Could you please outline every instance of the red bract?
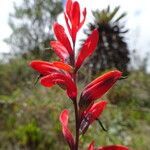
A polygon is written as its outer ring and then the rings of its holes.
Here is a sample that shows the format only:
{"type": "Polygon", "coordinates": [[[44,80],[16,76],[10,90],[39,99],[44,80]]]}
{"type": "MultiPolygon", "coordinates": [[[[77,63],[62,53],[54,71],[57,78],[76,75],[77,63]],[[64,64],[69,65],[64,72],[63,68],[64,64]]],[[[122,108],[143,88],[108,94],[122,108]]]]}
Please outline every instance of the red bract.
{"type": "Polygon", "coordinates": [[[94,148],[94,141],[89,145],[88,150],[128,150],[130,149],[126,147],[121,145],[114,145],[101,147],[97,148],[94,148]]]}
{"type": "Polygon", "coordinates": [[[86,86],[81,94],[80,101],[79,100],[79,105],[80,109],[84,109],[88,107],[92,102],[101,97],[112,87],[117,80],[121,77],[122,73],[120,71],[116,70],[112,71],[111,71],[99,77],[86,86]]]}
{"type": "Polygon", "coordinates": [[[62,131],[65,138],[68,143],[69,146],[71,150],[74,150],[75,144],[73,136],[71,132],[68,127],[69,112],[69,111],[65,109],[65,110],[62,111],[59,118],[60,121],[62,126],[62,131]]]}
{"type": "Polygon", "coordinates": [[[84,9],[82,13],[83,15],[83,20],[81,20],[80,13],[80,7],[79,3],[75,1],[76,2],[72,2],[72,0],[67,0],[66,9],[66,13],[64,13],[67,26],[69,32],[72,38],[74,44],[76,40],[76,35],[78,31],[82,26],[84,23],[86,16],[86,9],[84,9]]]}
{"type": "Polygon", "coordinates": [[[96,28],[92,33],[87,39],[82,46],[82,47],[78,55],[75,66],[76,66],[76,71],[79,69],[82,64],[84,60],[92,54],[96,48],[98,42],[99,36],[99,34],[96,28]]]}
{"type": "Polygon", "coordinates": [[[65,30],[63,26],[57,23],[56,22],[53,26],[55,35],[58,41],[63,44],[63,46],[67,49],[68,53],[72,56],[73,55],[73,51],[69,40],[65,32],[65,30]]]}
{"type": "Polygon", "coordinates": [[[40,81],[42,85],[46,87],[50,87],[56,84],[65,86],[67,93],[70,98],[70,99],[75,100],[77,95],[77,89],[75,84],[71,78],[71,77],[64,74],[58,73],[53,73],[53,74],[45,76],[46,77],[42,77],[40,81]]]}
{"type": "Polygon", "coordinates": [[[63,44],[58,41],[51,41],[50,44],[57,56],[64,62],[69,62],[70,61],[69,58],[69,54],[67,50],[63,45],[63,44]]]}
{"type": "Polygon", "coordinates": [[[93,121],[94,121],[99,117],[105,108],[107,103],[106,101],[101,101],[99,102],[98,102],[92,105],[91,107],[84,111],[84,113],[83,113],[81,122],[80,127],[80,133],[83,133],[84,134],[88,128],[91,123],[92,125],[93,121]]]}

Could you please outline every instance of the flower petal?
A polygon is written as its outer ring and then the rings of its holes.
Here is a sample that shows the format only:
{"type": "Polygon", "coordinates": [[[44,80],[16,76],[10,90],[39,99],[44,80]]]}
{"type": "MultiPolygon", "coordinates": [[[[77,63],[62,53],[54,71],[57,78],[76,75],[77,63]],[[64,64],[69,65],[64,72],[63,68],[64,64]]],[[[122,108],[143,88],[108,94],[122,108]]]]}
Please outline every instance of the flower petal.
{"type": "Polygon", "coordinates": [[[78,2],[76,1],[75,1],[72,6],[72,13],[71,11],[72,15],[71,22],[72,22],[72,26],[78,27],[80,22],[80,7],[78,2]]]}
{"type": "Polygon", "coordinates": [[[66,12],[69,18],[70,20],[71,18],[71,12],[72,4],[72,0],[67,0],[66,5],[66,12]]]}
{"type": "Polygon", "coordinates": [[[67,50],[70,55],[72,55],[73,50],[72,49],[70,42],[65,32],[65,30],[63,26],[57,23],[55,23],[54,26],[53,25],[55,35],[58,41],[62,43],[67,50]]]}
{"type": "Polygon", "coordinates": [[[68,126],[69,113],[70,112],[66,109],[62,111],[59,118],[60,121],[63,126],[68,126]]]}
{"type": "Polygon", "coordinates": [[[52,73],[56,73],[64,71],[71,73],[73,72],[73,68],[69,65],[62,62],[54,61],[56,62],[51,62],[51,63],[46,61],[36,60],[32,61],[31,61],[29,65],[35,70],[39,72],[40,74],[44,76],[48,75],[52,73]]]}
{"type": "Polygon", "coordinates": [[[82,13],[83,15],[83,20],[80,22],[79,29],[82,27],[85,21],[87,12],[86,13],[86,9],[85,7],[82,13]]]}
{"type": "Polygon", "coordinates": [[[77,88],[75,84],[72,79],[68,76],[64,75],[66,74],[57,73],[53,73],[53,74],[45,76],[46,77],[42,77],[40,81],[43,86],[47,87],[51,87],[52,84],[61,84],[65,86],[66,88],[67,93],[69,97],[73,100],[75,100],[75,99],[77,95],[77,88]]]}
{"type": "Polygon", "coordinates": [[[72,37],[72,33],[71,28],[69,24],[69,21],[67,16],[65,12],[64,14],[65,22],[66,22],[67,28],[71,37],[72,37]]]}
{"type": "Polygon", "coordinates": [[[72,31],[72,39],[74,43],[76,39],[76,35],[79,27],[80,21],[80,8],[79,3],[75,1],[72,6],[72,13],[71,11],[72,15],[71,17],[72,31]]]}
{"type": "Polygon", "coordinates": [[[99,34],[96,28],[92,33],[87,39],[84,43],[78,55],[76,63],[76,70],[78,70],[82,64],[85,59],[92,54],[96,47],[98,42],[99,36],[99,34]]]}
{"type": "Polygon", "coordinates": [[[92,105],[91,107],[84,111],[84,114],[82,116],[82,120],[80,126],[80,133],[84,134],[87,130],[90,124],[92,124],[101,114],[105,108],[107,103],[106,101],[102,101],[98,102],[92,105]]]}
{"type": "Polygon", "coordinates": [[[99,77],[86,86],[81,94],[80,100],[79,103],[79,107],[83,109],[88,107],[92,102],[101,97],[112,87],[117,80],[121,77],[122,73],[120,71],[116,70],[112,71],[110,71],[99,77]]]}
{"type": "Polygon", "coordinates": [[[92,114],[92,119],[91,117],[90,123],[91,123],[96,119],[98,118],[105,108],[107,104],[107,101],[102,101],[95,103],[90,107],[91,108],[85,111],[85,115],[92,114]]]}
{"type": "Polygon", "coordinates": [[[114,80],[118,80],[121,76],[122,74],[123,73],[118,70],[112,70],[114,71],[110,71],[102,75],[94,80],[84,88],[87,89],[88,89],[94,85],[101,82],[109,79],[110,78],[114,78],[114,80]]]}
{"type": "Polygon", "coordinates": [[[121,145],[110,145],[112,146],[107,146],[98,148],[97,150],[128,150],[130,149],[126,147],[121,145]]]}
{"type": "Polygon", "coordinates": [[[73,150],[75,145],[74,139],[72,134],[68,127],[68,125],[69,111],[66,109],[62,111],[60,115],[59,119],[62,125],[62,130],[64,137],[68,143],[69,146],[71,150],[73,150]]]}
{"type": "Polygon", "coordinates": [[[64,62],[68,61],[69,55],[68,51],[67,50],[63,45],[63,44],[58,41],[51,41],[50,44],[57,56],[64,62]]]}
{"type": "Polygon", "coordinates": [[[72,73],[73,72],[73,68],[69,65],[62,62],[56,61],[52,63],[54,64],[53,65],[58,68],[66,71],[72,73]]]}

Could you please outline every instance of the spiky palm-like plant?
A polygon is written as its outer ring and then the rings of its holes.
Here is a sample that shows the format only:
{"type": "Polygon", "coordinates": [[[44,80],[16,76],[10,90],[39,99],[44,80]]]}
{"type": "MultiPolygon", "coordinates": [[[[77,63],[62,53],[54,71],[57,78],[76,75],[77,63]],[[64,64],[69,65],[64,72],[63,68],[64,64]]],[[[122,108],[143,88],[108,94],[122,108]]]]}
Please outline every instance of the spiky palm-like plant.
{"type": "MultiPolygon", "coordinates": [[[[101,11],[97,10],[93,12],[93,14],[95,18],[95,23],[90,23],[89,26],[90,32],[94,29],[96,28],[94,27],[98,28],[99,33],[100,37],[98,46],[97,47],[96,51],[92,57],[89,60],[87,64],[88,66],[91,70],[92,75],[95,74],[100,71],[105,71],[103,70],[109,69],[116,68],[120,70],[124,73],[127,73],[127,66],[129,62],[129,50],[126,42],[124,39],[125,33],[129,32],[127,31],[129,30],[124,29],[124,25],[121,25],[120,21],[126,16],[126,13],[123,13],[117,17],[118,13],[120,7],[117,7],[110,11],[110,7],[108,5],[107,9],[105,9],[101,11]]],[[[86,32],[86,33],[90,34],[87,32],[86,32]]]]}

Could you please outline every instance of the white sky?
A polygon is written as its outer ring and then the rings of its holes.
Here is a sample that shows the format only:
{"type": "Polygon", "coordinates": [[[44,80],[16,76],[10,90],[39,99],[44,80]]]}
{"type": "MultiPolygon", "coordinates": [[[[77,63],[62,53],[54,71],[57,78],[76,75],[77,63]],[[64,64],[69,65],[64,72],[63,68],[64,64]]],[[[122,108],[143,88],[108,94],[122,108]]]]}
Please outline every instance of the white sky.
{"type": "MultiPolygon", "coordinates": [[[[125,12],[123,11],[127,12],[127,15],[125,21],[125,25],[130,31],[127,35],[127,39],[130,49],[137,49],[139,54],[143,57],[148,52],[150,52],[150,19],[148,19],[150,15],[150,1],[148,0],[77,0],[79,1],[81,5],[86,7],[88,11],[87,21],[91,20],[92,16],[90,12],[91,12],[91,8],[93,10],[98,8],[100,10],[107,7],[109,3],[112,9],[114,7],[119,5],[121,6],[120,13],[125,12]]],[[[13,11],[13,1],[15,1],[15,0],[0,0],[0,53],[3,52],[9,52],[9,46],[4,43],[3,39],[7,37],[11,34],[11,30],[7,24],[8,20],[9,13],[13,11]]],[[[18,0],[15,2],[20,2],[20,0],[18,0]]]]}
{"type": "Polygon", "coordinates": [[[9,12],[13,10],[12,0],[0,0],[0,53],[3,52],[9,52],[9,48],[3,41],[3,39],[9,36],[11,32],[11,29],[9,27],[7,21],[8,23],[8,18],[9,12]]]}
{"type": "Polygon", "coordinates": [[[117,6],[121,6],[120,13],[125,12],[127,12],[127,15],[125,21],[125,26],[128,30],[129,28],[129,33],[127,33],[127,39],[130,48],[133,49],[137,49],[143,57],[149,50],[150,53],[150,19],[148,19],[150,15],[150,1],[148,0],[81,0],[77,0],[82,2],[84,6],[86,6],[88,9],[89,14],[88,16],[88,20],[92,17],[90,12],[91,8],[93,10],[98,8],[99,9],[107,8],[108,5],[110,5],[112,9],[113,8],[117,6]]]}

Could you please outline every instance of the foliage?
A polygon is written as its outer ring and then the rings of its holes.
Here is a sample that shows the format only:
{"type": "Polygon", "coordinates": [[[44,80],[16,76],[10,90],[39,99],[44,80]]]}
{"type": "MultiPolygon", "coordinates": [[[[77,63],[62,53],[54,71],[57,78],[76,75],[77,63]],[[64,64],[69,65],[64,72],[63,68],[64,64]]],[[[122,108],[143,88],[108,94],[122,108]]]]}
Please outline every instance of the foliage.
{"type": "Polygon", "coordinates": [[[121,82],[114,88],[109,92],[108,97],[111,102],[111,103],[116,104],[116,103],[122,105],[127,102],[128,103],[128,107],[134,105],[132,106],[138,107],[149,108],[150,106],[149,100],[150,96],[149,90],[150,88],[150,75],[141,71],[142,72],[137,71],[133,72],[132,73],[126,80],[126,82],[119,81],[121,82]]]}
{"type": "MultiPolygon", "coordinates": [[[[0,149],[18,149],[23,150],[29,148],[28,143],[23,141],[27,138],[26,132],[28,126],[34,128],[34,134],[36,134],[38,141],[36,148],[37,150],[44,149],[58,149],[62,150],[67,149],[66,144],[61,134],[60,124],[58,120],[61,109],[67,106],[71,112],[71,114],[73,113],[71,108],[71,102],[67,101],[65,95],[59,87],[55,87],[50,90],[49,89],[45,89],[38,85],[34,85],[35,79],[36,81],[37,74],[33,74],[32,70],[27,66],[27,61],[19,58],[16,58],[5,64],[0,64],[0,84],[1,82],[0,91],[0,149]],[[13,77],[16,76],[16,82],[13,82],[13,77]],[[19,69],[23,70],[18,72],[19,69]],[[60,147],[61,144],[64,147],[60,147]]],[[[84,143],[88,143],[94,138],[97,145],[104,145],[120,143],[125,144],[132,148],[132,149],[141,150],[141,149],[148,150],[150,149],[149,144],[149,131],[150,119],[149,110],[150,104],[149,100],[150,98],[149,91],[150,79],[149,74],[146,74],[140,71],[131,72],[125,82],[121,81],[107,94],[107,98],[115,105],[109,105],[104,113],[101,117],[101,120],[108,131],[109,132],[101,132],[101,128],[96,121],[89,129],[86,135],[80,137],[81,141],[80,149],[84,149],[88,146],[84,143]]],[[[84,85],[80,82],[79,92],[83,89],[84,85]]],[[[70,127],[73,131],[73,119],[70,120],[71,124],[70,127]]],[[[34,141],[30,140],[34,143],[34,141]]]]}
{"type": "Polygon", "coordinates": [[[32,149],[36,149],[34,148],[38,146],[37,145],[42,139],[42,132],[40,128],[35,124],[37,123],[32,122],[27,124],[26,124],[18,127],[15,132],[15,135],[20,144],[21,145],[25,145],[30,148],[32,149]]]}
{"type": "Polygon", "coordinates": [[[10,14],[9,21],[9,25],[12,29],[12,33],[10,37],[5,40],[11,47],[14,52],[20,53],[24,53],[28,51],[30,51],[35,55],[39,55],[40,51],[48,47],[49,47],[49,40],[52,39],[52,33],[50,29],[51,29],[51,24],[55,21],[56,17],[62,10],[62,5],[60,1],[59,0],[53,1],[55,0],[43,0],[45,1],[39,0],[23,0],[22,4],[18,5],[14,4],[14,13],[10,14]]]}
{"type": "Polygon", "coordinates": [[[1,95],[11,95],[12,93],[13,92],[17,90],[17,89],[21,89],[28,84],[28,80],[32,78],[31,72],[32,74],[32,72],[27,65],[27,60],[23,59],[19,57],[18,59],[17,57],[10,60],[6,63],[1,63],[0,66],[0,81],[1,85],[0,92],[1,95]]]}
{"type": "MultiPolygon", "coordinates": [[[[68,149],[64,140],[60,133],[61,128],[58,120],[61,109],[67,106],[71,112],[71,114],[73,113],[71,108],[71,102],[67,101],[65,95],[59,87],[55,87],[50,90],[42,87],[37,84],[36,86],[33,86],[34,78],[28,84],[24,84],[24,88],[14,90],[12,94],[8,95],[4,95],[0,94],[0,149],[7,149],[5,150],[14,149],[18,149],[20,150],[29,149],[29,148],[26,142],[23,142],[23,139],[27,139],[26,134],[28,126],[34,128],[30,132],[34,129],[34,135],[36,134],[38,141],[36,148],[36,150],[45,149],[54,149],[66,150],[68,149]]],[[[120,143],[127,145],[132,149],[141,150],[141,149],[148,150],[150,149],[149,144],[149,130],[150,120],[149,109],[142,109],[140,105],[135,105],[135,103],[130,103],[130,101],[125,101],[120,97],[119,103],[116,103],[116,105],[108,105],[106,110],[100,118],[103,123],[105,127],[109,131],[104,132],[96,121],[90,128],[86,135],[80,137],[81,142],[80,149],[86,149],[89,142],[94,138],[97,145],[104,145],[120,143]]],[[[133,79],[136,80],[137,72],[133,72],[126,81],[129,85],[133,79]]],[[[117,87],[123,86],[118,83],[108,94],[112,93],[112,91],[117,89],[118,93],[123,94],[121,89],[117,87]]],[[[145,83],[147,84],[147,75],[143,74],[143,80],[145,80],[143,83],[137,82],[137,85],[142,84],[143,88],[145,83]]],[[[70,121],[70,127],[73,131],[73,124],[74,120],[72,118],[70,121]]],[[[125,89],[129,92],[134,89],[131,85],[125,89]]],[[[80,84],[79,92],[83,89],[84,85],[80,84]]],[[[137,103],[138,101],[143,101],[136,96],[139,99],[134,99],[137,103]]],[[[127,99],[131,99],[130,97],[127,99]]],[[[128,97],[129,95],[125,96],[128,97]]]]}

